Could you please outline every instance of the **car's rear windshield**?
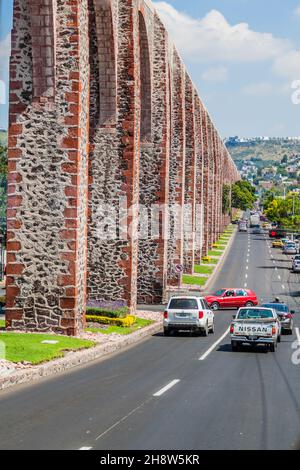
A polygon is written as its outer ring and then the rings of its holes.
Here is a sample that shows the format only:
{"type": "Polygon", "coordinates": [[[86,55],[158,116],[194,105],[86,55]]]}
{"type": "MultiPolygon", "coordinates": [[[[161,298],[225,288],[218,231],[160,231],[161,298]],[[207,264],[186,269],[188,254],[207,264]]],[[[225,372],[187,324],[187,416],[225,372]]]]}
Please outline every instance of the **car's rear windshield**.
{"type": "Polygon", "coordinates": [[[181,309],[179,310],[186,309],[198,309],[197,299],[172,299],[170,302],[169,309],[174,310],[176,310],[181,309]]]}
{"type": "Polygon", "coordinates": [[[279,312],[289,312],[287,305],[283,304],[264,304],[263,307],[268,308],[272,308],[279,312]]]}
{"type": "Polygon", "coordinates": [[[226,289],[219,289],[221,290],[217,290],[216,293],[215,291],[213,295],[217,296],[221,296],[225,293],[226,289]]]}
{"type": "Polygon", "coordinates": [[[272,311],[273,310],[267,309],[256,309],[250,308],[252,309],[246,309],[246,308],[240,310],[236,318],[239,319],[266,319],[270,318],[270,319],[274,318],[272,311]]]}

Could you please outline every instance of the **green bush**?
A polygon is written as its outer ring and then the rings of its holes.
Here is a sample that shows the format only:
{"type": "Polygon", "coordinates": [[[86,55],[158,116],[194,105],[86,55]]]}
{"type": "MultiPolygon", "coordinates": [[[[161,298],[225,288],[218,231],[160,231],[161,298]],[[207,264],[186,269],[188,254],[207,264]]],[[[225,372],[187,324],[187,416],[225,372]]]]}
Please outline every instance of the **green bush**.
{"type": "Polygon", "coordinates": [[[113,310],[112,309],[97,307],[87,307],[86,310],[86,315],[97,316],[112,318],[123,318],[127,316],[128,314],[128,308],[126,307],[121,308],[113,310]]]}
{"type": "Polygon", "coordinates": [[[0,296],[0,306],[5,306],[6,302],[6,297],[4,296],[0,296]]]}
{"type": "Polygon", "coordinates": [[[137,319],[133,316],[128,316],[124,318],[115,318],[107,317],[96,315],[86,315],[86,320],[87,322],[98,323],[107,325],[111,325],[125,327],[129,327],[133,325],[137,319]]]}

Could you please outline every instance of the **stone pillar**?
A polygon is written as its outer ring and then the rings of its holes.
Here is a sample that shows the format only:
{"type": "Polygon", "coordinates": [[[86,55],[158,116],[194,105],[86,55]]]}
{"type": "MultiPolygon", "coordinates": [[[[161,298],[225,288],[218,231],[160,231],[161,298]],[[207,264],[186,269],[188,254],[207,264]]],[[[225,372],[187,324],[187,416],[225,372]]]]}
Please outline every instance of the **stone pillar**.
{"type": "Polygon", "coordinates": [[[207,120],[208,118],[206,108],[202,108],[201,117],[203,137],[203,202],[204,216],[203,239],[203,256],[207,256],[209,248],[209,230],[210,208],[210,194],[211,188],[210,186],[211,170],[209,161],[210,157],[208,138],[208,124],[207,120]]]}
{"type": "Polygon", "coordinates": [[[84,326],[86,297],[87,185],[89,75],[88,29],[87,0],[37,0],[31,1],[15,0],[10,73],[10,121],[9,125],[7,239],[7,290],[6,325],[8,329],[25,329],[35,331],[52,331],[72,335],[78,333],[84,326]]]}
{"type": "Polygon", "coordinates": [[[201,114],[203,106],[197,94],[195,94],[195,142],[196,164],[196,195],[195,236],[195,264],[201,264],[202,260],[203,241],[204,233],[204,187],[203,189],[204,181],[203,138],[203,131],[201,118],[201,114]]]}
{"type": "Polygon", "coordinates": [[[131,311],[135,311],[137,290],[137,238],[139,175],[139,150],[140,114],[138,97],[140,83],[136,68],[139,61],[139,50],[138,33],[134,25],[133,2],[124,0],[115,1],[93,0],[90,5],[91,102],[90,106],[91,124],[91,147],[89,177],[89,225],[88,300],[90,304],[114,306],[126,305],[131,311]]]}
{"type": "Polygon", "coordinates": [[[194,274],[195,254],[195,243],[196,191],[196,162],[195,139],[195,113],[194,90],[193,84],[188,74],[186,74],[185,89],[185,131],[186,135],[185,160],[185,186],[184,209],[184,268],[186,274],[194,274]]]}
{"type": "Polygon", "coordinates": [[[150,139],[142,141],[140,173],[140,233],[138,267],[138,302],[151,304],[162,302],[167,283],[167,215],[169,176],[169,153],[170,119],[169,75],[168,58],[168,39],[164,26],[156,13],[154,17],[153,45],[153,64],[152,113],[152,130],[150,139]]]}
{"type": "Polygon", "coordinates": [[[169,181],[169,230],[168,253],[168,284],[172,286],[177,286],[180,281],[179,276],[176,272],[175,267],[183,264],[183,216],[184,194],[184,186],[185,180],[184,176],[185,164],[185,72],[180,58],[174,49],[171,76],[172,74],[171,135],[170,162],[169,181]]]}

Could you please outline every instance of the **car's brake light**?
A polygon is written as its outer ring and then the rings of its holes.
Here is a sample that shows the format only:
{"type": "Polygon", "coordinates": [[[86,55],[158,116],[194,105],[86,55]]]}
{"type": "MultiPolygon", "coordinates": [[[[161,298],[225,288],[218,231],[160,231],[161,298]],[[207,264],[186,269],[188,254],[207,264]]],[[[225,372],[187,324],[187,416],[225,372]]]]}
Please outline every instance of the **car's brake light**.
{"type": "Polygon", "coordinates": [[[168,311],[165,311],[164,314],[164,319],[167,319],[168,317],[168,311]]]}
{"type": "Polygon", "coordinates": [[[202,319],[204,316],[204,312],[203,311],[199,311],[199,319],[202,319]]]}
{"type": "Polygon", "coordinates": [[[292,318],[292,314],[290,313],[289,313],[284,317],[291,319],[292,318]]]}
{"type": "Polygon", "coordinates": [[[234,324],[231,324],[230,329],[230,334],[233,334],[234,332],[234,324]]]}
{"type": "Polygon", "coordinates": [[[272,328],[272,335],[275,335],[276,333],[276,328],[274,325],[272,328]]]}

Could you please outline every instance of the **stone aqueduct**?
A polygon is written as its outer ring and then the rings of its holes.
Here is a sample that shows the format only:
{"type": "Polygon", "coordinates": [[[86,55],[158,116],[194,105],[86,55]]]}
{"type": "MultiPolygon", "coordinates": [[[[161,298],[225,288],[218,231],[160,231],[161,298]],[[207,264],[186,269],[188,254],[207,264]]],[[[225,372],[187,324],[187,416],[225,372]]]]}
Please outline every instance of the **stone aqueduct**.
{"type": "Polygon", "coordinates": [[[15,0],[10,73],[10,98],[7,260],[7,328],[49,331],[75,335],[84,326],[84,314],[87,301],[123,302],[133,310],[137,302],[161,303],[166,287],[178,284],[177,264],[184,264],[187,273],[191,273],[195,262],[199,263],[229,220],[222,213],[222,185],[239,180],[239,174],[160,19],[149,0],[15,0]],[[137,237],[140,206],[151,212],[153,206],[166,208],[160,211],[158,232],[155,237],[137,237]],[[99,237],[98,223],[116,212],[118,221],[117,237],[99,237]],[[179,207],[175,217],[168,209],[174,206],[179,207]],[[191,227],[190,236],[186,236],[186,226],[191,227]]]}

